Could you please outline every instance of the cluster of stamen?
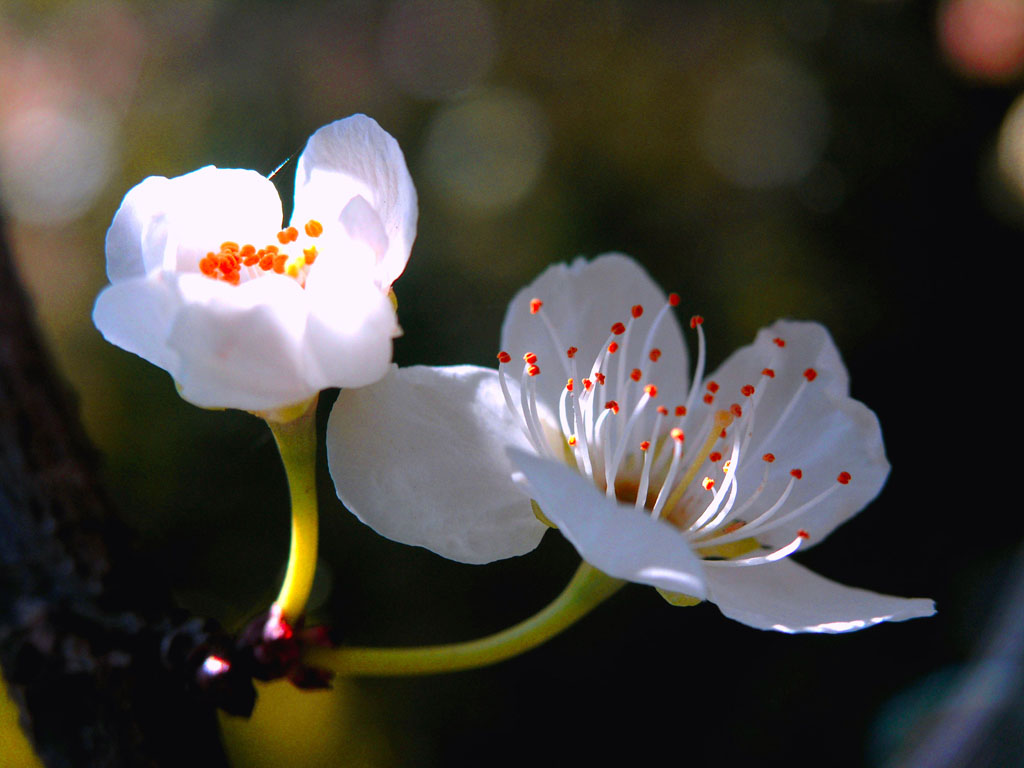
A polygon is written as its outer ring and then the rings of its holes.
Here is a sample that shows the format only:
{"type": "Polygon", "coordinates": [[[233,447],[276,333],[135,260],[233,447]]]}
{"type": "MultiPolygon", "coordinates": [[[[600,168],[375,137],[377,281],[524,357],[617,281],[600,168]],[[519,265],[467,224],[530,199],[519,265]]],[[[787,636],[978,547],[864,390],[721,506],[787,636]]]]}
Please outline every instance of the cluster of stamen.
{"type": "MultiPolygon", "coordinates": [[[[199,272],[211,278],[237,286],[244,277],[251,278],[261,274],[274,273],[295,278],[303,285],[309,267],[317,259],[318,251],[315,245],[310,245],[295,253],[289,247],[300,239],[299,231],[291,226],[277,233],[278,244],[270,244],[258,249],[252,244],[241,244],[231,241],[222,242],[217,252],[210,251],[199,262],[199,272]]],[[[317,220],[309,220],[304,226],[304,233],[309,238],[318,238],[323,232],[323,226],[317,220]]]]}
{"type": "Polygon", "coordinates": [[[772,468],[776,461],[776,437],[808,386],[818,378],[818,371],[808,367],[773,425],[763,425],[755,439],[754,418],[761,398],[774,379],[787,343],[782,337],[771,340],[776,350],[757,381],[742,384],[734,394],[738,401],[714,408],[716,398],[730,396],[715,380],[704,381],[705,347],[704,318],[695,314],[688,325],[698,334],[698,353],[693,383],[685,402],[671,408],[654,402],[659,390],[654,381],[663,352],[653,344],[659,327],[680,299],[673,293],[647,327],[642,358],[647,369],[626,369],[626,351],[631,348],[635,322],[645,315],[642,305],[634,305],[626,322],[615,322],[586,375],[579,377],[579,348],[564,345],[543,311],[543,300],[532,299],[529,312],[540,317],[555,348],[567,350],[561,362],[567,378],[558,403],[559,435],[543,422],[537,404],[539,361],[536,352],[525,352],[518,404],[514,401],[505,375],[512,356],[506,351],[499,352],[499,379],[507,405],[538,454],[556,459],[566,458],[610,497],[672,524],[685,533],[695,550],[712,565],[752,565],[781,559],[795,552],[810,535],[801,528],[787,545],[772,549],[755,538],[794,520],[852,481],[849,471],[840,471],[833,485],[799,505],[787,504],[804,471],[798,467],[788,467],[785,485],[775,498],[762,498],[767,487],[779,488],[782,482],[772,468]],[[763,468],[758,487],[740,490],[737,477],[741,463],[759,454],[763,468]]]}

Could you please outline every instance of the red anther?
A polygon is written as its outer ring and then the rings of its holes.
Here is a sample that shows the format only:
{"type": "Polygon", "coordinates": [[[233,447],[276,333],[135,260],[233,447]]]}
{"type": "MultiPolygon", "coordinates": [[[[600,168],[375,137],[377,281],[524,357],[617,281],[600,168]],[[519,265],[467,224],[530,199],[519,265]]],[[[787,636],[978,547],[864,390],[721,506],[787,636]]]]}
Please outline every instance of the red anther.
{"type": "Polygon", "coordinates": [[[809,368],[804,371],[803,375],[805,379],[809,382],[814,381],[818,374],[816,370],[812,368],[809,368]]]}
{"type": "Polygon", "coordinates": [[[641,442],[639,447],[641,451],[645,451],[649,450],[650,446],[650,442],[646,440],[645,440],[641,442]]]}
{"type": "Polygon", "coordinates": [[[283,230],[278,232],[276,236],[279,243],[283,245],[288,243],[290,240],[288,232],[285,230],[283,230]]]}
{"type": "Polygon", "coordinates": [[[669,305],[673,307],[678,306],[681,300],[679,295],[676,293],[670,293],[668,297],[668,301],[669,305]]]}
{"type": "Polygon", "coordinates": [[[215,255],[211,252],[199,262],[199,268],[201,272],[209,277],[214,277],[218,267],[215,255]]]}
{"type": "Polygon", "coordinates": [[[642,305],[637,304],[632,307],[631,310],[632,317],[635,319],[641,317],[643,314],[644,310],[642,305]]]}
{"type": "Polygon", "coordinates": [[[658,406],[656,410],[659,414],[663,416],[667,416],[668,415],[668,411],[667,407],[663,406],[658,406]]]}
{"type": "Polygon", "coordinates": [[[843,471],[837,476],[837,481],[841,484],[845,485],[849,483],[852,478],[849,472],[843,471]]]}
{"type": "Polygon", "coordinates": [[[543,301],[539,299],[535,298],[530,300],[530,314],[537,314],[540,310],[543,305],[543,301]]]}
{"type": "Polygon", "coordinates": [[[619,411],[619,405],[615,400],[610,400],[605,403],[604,408],[607,410],[611,410],[616,415],[619,411]]]}
{"type": "Polygon", "coordinates": [[[796,479],[802,479],[802,470],[797,468],[790,470],[789,474],[796,479]]]}
{"type": "Polygon", "coordinates": [[[286,262],[288,258],[286,254],[279,254],[274,257],[273,264],[273,271],[279,274],[283,274],[286,262]]]}
{"type": "Polygon", "coordinates": [[[740,391],[745,397],[749,397],[753,395],[756,389],[751,385],[747,384],[742,387],[740,391]]]}
{"type": "Polygon", "coordinates": [[[586,378],[585,377],[582,381],[585,390],[589,391],[592,387],[593,383],[590,379],[586,378]]]}
{"type": "Polygon", "coordinates": [[[785,347],[786,342],[782,339],[778,337],[777,337],[773,339],[773,343],[780,348],[785,347]]]}
{"type": "Polygon", "coordinates": [[[709,381],[706,386],[706,389],[713,394],[717,392],[721,387],[714,381],[709,381]]]}
{"type": "Polygon", "coordinates": [[[318,255],[318,251],[315,246],[311,246],[311,247],[303,249],[303,253],[305,261],[307,265],[312,265],[315,261],[318,255]]]}
{"type": "Polygon", "coordinates": [[[717,462],[721,460],[722,456],[720,452],[715,451],[710,454],[708,458],[713,462],[717,462]]]}
{"type": "Polygon", "coordinates": [[[703,401],[708,405],[712,404],[714,400],[714,396],[709,393],[708,393],[703,396],[703,401]]]}
{"type": "Polygon", "coordinates": [[[649,384],[644,387],[644,392],[651,398],[657,397],[658,391],[657,386],[653,384],[649,384]]]}
{"type": "Polygon", "coordinates": [[[567,357],[570,359],[574,358],[578,350],[576,346],[571,346],[566,353],[567,357]]]}
{"type": "Polygon", "coordinates": [[[640,369],[635,368],[630,372],[630,377],[634,382],[638,382],[642,377],[642,373],[640,369]]]}
{"type": "Polygon", "coordinates": [[[261,252],[264,254],[259,261],[259,268],[265,271],[270,271],[273,267],[275,257],[275,253],[265,252],[261,252]]]}
{"type": "Polygon", "coordinates": [[[762,460],[767,463],[771,463],[775,461],[775,455],[769,452],[770,453],[766,453],[762,456],[762,460]]]}
{"type": "Polygon", "coordinates": [[[624,333],[626,329],[624,324],[620,322],[617,322],[611,326],[611,333],[616,335],[620,335],[624,333]]]}
{"type": "Polygon", "coordinates": [[[538,359],[536,353],[528,352],[523,355],[523,361],[529,365],[532,365],[536,363],[538,359]]]}
{"type": "Polygon", "coordinates": [[[255,266],[259,262],[260,258],[254,251],[254,253],[247,255],[243,257],[243,262],[244,266],[249,267],[255,266]]]}
{"type": "Polygon", "coordinates": [[[775,374],[774,370],[770,368],[764,368],[761,372],[761,374],[770,378],[774,378],[775,374]]]}
{"type": "Polygon", "coordinates": [[[743,413],[741,406],[738,404],[734,403],[730,405],[730,412],[737,418],[741,418],[743,413]]]}
{"type": "Polygon", "coordinates": [[[657,362],[662,354],[661,350],[657,348],[653,348],[649,354],[649,359],[653,362],[657,362]]]}
{"type": "Polygon", "coordinates": [[[720,431],[719,436],[722,440],[723,439],[727,437],[727,432],[724,428],[720,431]]]}
{"type": "Polygon", "coordinates": [[[690,325],[691,329],[695,329],[698,325],[702,325],[705,319],[700,315],[693,315],[690,320],[690,325]]]}
{"type": "Polygon", "coordinates": [[[309,220],[304,227],[306,234],[311,237],[318,237],[323,233],[323,225],[318,220],[309,220]]]}
{"type": "Polygon", "coordinates": [[[539,375],[541,371],[539,367],[535,364],[530,364],[527,369],[528,375],[532,377],[539,375]]]}
{"type": "Polygon", "coordinates": [[[734,532],[740,529],[746,525],[746,522],[741,520],[736,520],[729,523],[723,530],[723,534],[726,534],[734,532]]]}
{"type": "Polygon", "coordinates": [[[572,392],[574,387],[574,382],[572,378],[569,378],[567,382],[566,389],[567,391],[572,392]]]}
{"type": "Polygon", "coordinates": [[[595,372],[595,378],[599,384],[604,385],[606,380],[606,375],[601,372],[595,372]]]}
{"type": "Polygon", "coordinates": [[[511,358],[510,354],[505,351],[501,351],[497,354],[497,358],[499,362],[504,364],[510,362],[511,358]]]}
{"type": "Polygon", "coordinates": [[[619,349],[619,345],[613,341],[608,345],[607,350],[609,354],[614,354],[619,349]]]}
{"type": "Polygon", "coordinates": [[[298,233],[297,229],[293,226],[289,226],[285,231],[288,237],[289,242],[295,242],[298,237],[298,233]]]}
{"type": "Polygon", "coordinates": [[[255,255],[256,251],[255,247],[250,244],[244,244],[240,250],[239,255],[244,258],[255,255]]]}
{"type": "Polygon", "coordinates": [[[682,405],[677,405],[674,412],[676,417],[682,417],[686,415],[687,411],[686,407],[682,405]]]}
{"type": "Polygon", "coordinates": [[[574,435],[572,435],[568,437],[567,442],[570,447],[575,447],[577,444],[577,437],[574,435]]]}
{"type": "Polygon", "coordinates": [[[805,540],[810,538],[810,534],[805,530],[802,529],[797,532],[797,536],[802,539],[806,539],[805,540]]]}
{"type": "Polygon", "coordinates": [[[673,428],[670,432],[670,437],[677,442],[681,443],[685,440],[685,436],[683,430],[677,427],[678,428],[673,428]]]}
{"type": "Polygon", "coordinates": [[[702,485],[705,490],[711,490],[714,488],[715,482],[711,477],[705,477],[702,482],[702,485]]]}

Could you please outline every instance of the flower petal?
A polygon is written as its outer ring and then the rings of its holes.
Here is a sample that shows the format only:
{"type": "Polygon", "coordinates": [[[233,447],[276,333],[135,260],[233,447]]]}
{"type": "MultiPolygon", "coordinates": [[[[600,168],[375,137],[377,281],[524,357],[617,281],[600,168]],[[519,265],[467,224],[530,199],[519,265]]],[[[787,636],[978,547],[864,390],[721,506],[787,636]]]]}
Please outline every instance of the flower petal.
{"type": "Polygon", "coordinates": [[[471,366],[438,368],[416,367],[392,370],[382,381],[369,387],[342,390],[330,416],[327,433],[328,463],[340,499],[359,519],[387,538],[407,544],[422,546],[448,558],[466,563],[483,563],[525,553],[536,547],[546,528],[534,515],[528,498],[511,480],[512,469],[502,449],[509,445],[528,445],[505,407],[495,371],[471,366]]]}
{"type": "MultiPolygon", "coordinates": [[[[566,351],[571,345],[578,348],[579,377],[589,375],[589,368],[608,339],[612,323],[628,321],[632,306],[641,305],[645,312],[630,331],[630,342],[621,364],[626,372],[638,367],[661,391],[659,397],[670,403],[684,403],[689,379],[686,349],[679,326],[674,317],[664,317],[652,343],[662,354],[657,363],[651,363],[644,342],[652,321],[668,300],[664,293],[637,262],[621,254],[606,254],[589,261],[579,258],[569,265],[557,264],[550,267],[511,300],[504,320],[501,347],[516,359],[526,352],[534,352],[544,373],[538,380],[538,397],[556,413],[558,400],[568,374],[555,373],[567,363],[566,351]],[[530,301],[536,298],[544,301],[542,310],[558,335],[558,346],[553,342],[541,318],[530,314],[530,301]]],[[[607,375],[617,375],[605,369],[607,375]]]]}
{"type": "Polygon", "coordinates": [[[805,632],[838,633],[865,628],[884,621],[898,621],[934,615],[934,602],[929,599],[896,597],[842,585],[820,576],[789,559],[764,565],[745,567],[707,567],[708,599],[717,604],[724,615],[753,627],[790,633],[805,632]]]}
{"type": "Polygon", "coordinates": [[[198,275],[185,275],[177,277],[184,301],[169,334],[168,345],[178,353],[180,362],[174,374],[184,399],[204,407],[228,407],[256,411],[290,405],[309,398],[320,389],[308,380],[303,365],[301,347],[306,321],[303,291],[295,281],[278,275],[269,275],[234,286],[198,275]]]}
{"type": "MultiPolygon", "coordinates": [[[[735,402],[748,410],[755,401],[753,433],[739,467],[737,509],[764,483],[756,501],[743,516],[748,521],[775,503],[791,481],[790,470],[800,469],[802,477],[796,481],[784,506],[773,517],[781,522],[785,514],[807,504],[806,510],[772,529],[770,525],[757,538],[777,548],[792,540],[799,529],[811,534],[805,546],[813,545],[859,511],[879,493],[890,471],[877,418],[869,408],[848,396],[848,375],[832,340],[824,326],[809,322],[780,321],[760,331],[754,343],[737,351],[709,378],[720,386],[713,409],[735,402]],[[740,391],[745,384],[758,386],[752,401],[747,400],[740,391]],[[841,472],[849,473],[851,480],[844,486],[836,481],[841,472]],[[759,458],[769,452],[776,460],[768,466],[759,458]],[[763,378],[761,371],[769,367],[775,378],[763,378]],[[810,369],[816,374],[810,382],[803,374],[810,369]],[[782,339],[786,344],[780,348],[773,339],[782,339]],[[809,503],[827,493],[818,503],[809,503]]],[[[703,418],[703,412],[697,409],[696,420],[703,418]]]]}
{"type": "Polygon", "coordinates": [[[377,381],[388,372],[392,354],[392,339],[400,334],[394,308],[388,297],[379,290],[368,270],[356,268],[352,261],[328,252],[316,260],[306,281],[305,294],[309,309],[305,340],[305,359],[309,370],[308,377],[320,389],[333,386],[346,387],[360,387],[377,381]]]}
{"type": "Polygon", "coordinates": [[[174,276],[159,271],[148,276],[125,279],[108,286],[98,296],[93,312],[93,321],[106,340],[174,374],[179,366],[179,354],[167,345],[167,338],[182,301],[174,276]]]}
{"type": "Polygon", "coordinates": [[[166,208],[171,201],[169,192],[170,180],[161,176],[153,176],[145,179],[127,193],[107,232],[105,244],[107,275],[112,283],[146,275],[150,271],[161,267],[167,238],[166,219],[166,208]]]}
{"type": "MultiPolygon", "coordinates": [[[[210,251],[217,252],[222,242],[231,241],[242,245],[248,243],[258,248],[270,243],[276,243],[275,236],[281,225],[282,213],[280,198],[272,182],[255,171],[240,169],[224,169],[208,166],[167,181],[160,193],[163,198],[164,217],[160,225],[167,230],[162,239],[166,243],[161,263],[164,269],[182,272],[197,272],[200,259],[210,251]]],[[[152,257],[147,254],[147,266],[152,257]]]]}
{"type": "Polygon", "coordinates": [[[588,480],[569,467],[515,448],[509,448],[507,452],[511,460],[524,474],[532,495],[544,514],[574,546],[585,561],[611,576],[701,598],[705,597],[704,568],[682,534],[670,525],[609,499],[588,480]]]}
{"type": "Polygon", "coordinates": [[[296,176],[294,221],[297,227],[310,219],[333,222],[338,221],[342,212],[355,196],[362,196],[377,214],[387,237],[387,250],[380,259],[377,282],[386,291],[404,269],[415,237],[418,212],[416,191],[398,143],[371,118],[358,114],[322,127],[311,136],[298,162],[296,176]]]}

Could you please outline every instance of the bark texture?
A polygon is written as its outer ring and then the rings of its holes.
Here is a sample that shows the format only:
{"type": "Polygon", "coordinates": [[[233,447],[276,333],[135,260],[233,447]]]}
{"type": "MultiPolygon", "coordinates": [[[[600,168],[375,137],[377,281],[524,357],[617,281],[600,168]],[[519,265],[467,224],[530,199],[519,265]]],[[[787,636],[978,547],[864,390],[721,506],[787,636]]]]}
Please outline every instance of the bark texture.
{"type": "Polygon", "coordinates": [[[48,766],[137,766],[226,765],[211,698],[196,674],[203,659],[224,640],[216,628],[179,611],[158,575],[135,554],[130,533],[117,518],[98,480],[96,454],[84,434],[74,405],[48,357],[17,275],[0,219],[0,662],[11,695],[21,708],[23,727],[48,766]]]}

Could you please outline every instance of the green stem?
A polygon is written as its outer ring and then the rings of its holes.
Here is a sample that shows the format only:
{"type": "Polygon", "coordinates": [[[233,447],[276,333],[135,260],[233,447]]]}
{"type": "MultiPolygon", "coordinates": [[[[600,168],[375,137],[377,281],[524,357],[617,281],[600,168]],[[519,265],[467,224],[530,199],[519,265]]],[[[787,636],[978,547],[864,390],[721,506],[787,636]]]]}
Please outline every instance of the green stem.
{"type": "Polygon", "coordinates": [[[316,436],[316,397],[300,414],[289,420],[266,419],[274,436],[287,476],[291,500],[291,540],[288,564],[284,580],[275,603],[285,621],[294,622],[304,613],[311,589],[317,561],[318,533],[318,515],[315,474],[317,441],[316,436]]]}
{"type": "Polygon", "coordinates": [[[626,583],[608,576],[583,562],[570,582],[558,597],[540,612],[522,622],[495,634],[469,642],[408,648],[343,647],[335,649],[316,649],[309,652],[306,659],[311,665],[327,669],[344,676],[393,676],[435,674],[476,668],[496,663],[523,653],[541,644],[570,626],[622,587],[626,583]]]}

